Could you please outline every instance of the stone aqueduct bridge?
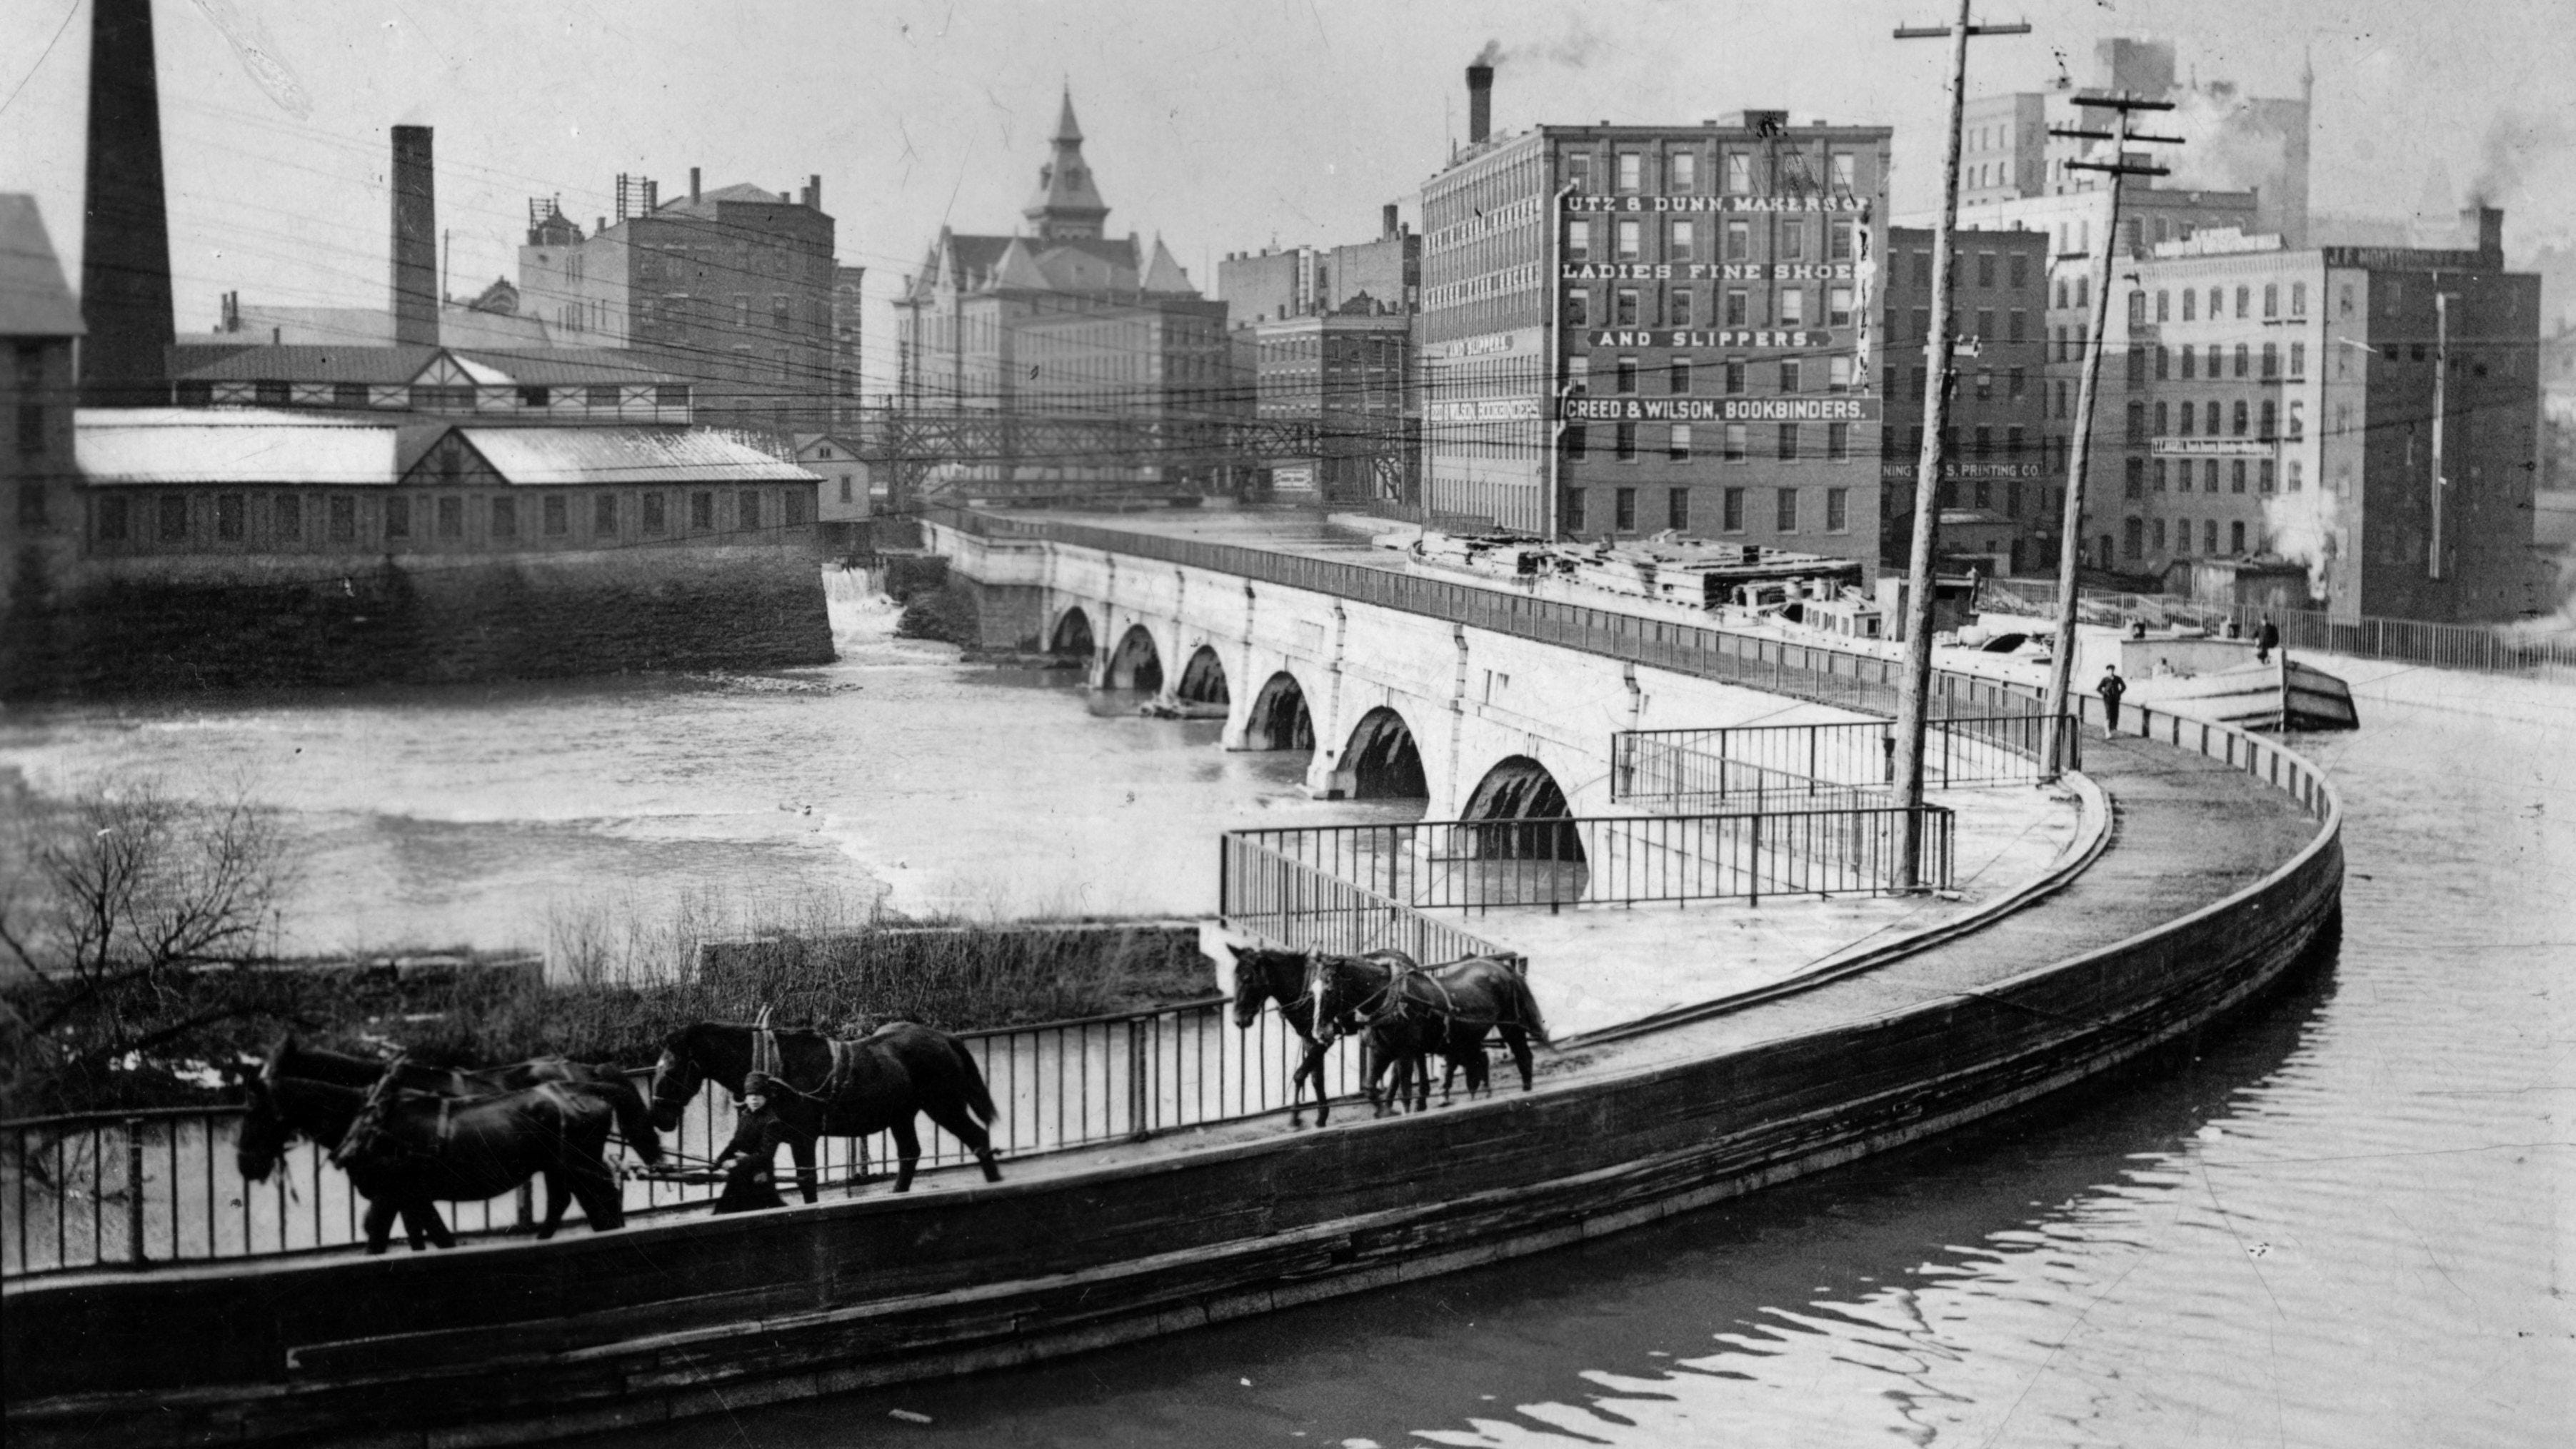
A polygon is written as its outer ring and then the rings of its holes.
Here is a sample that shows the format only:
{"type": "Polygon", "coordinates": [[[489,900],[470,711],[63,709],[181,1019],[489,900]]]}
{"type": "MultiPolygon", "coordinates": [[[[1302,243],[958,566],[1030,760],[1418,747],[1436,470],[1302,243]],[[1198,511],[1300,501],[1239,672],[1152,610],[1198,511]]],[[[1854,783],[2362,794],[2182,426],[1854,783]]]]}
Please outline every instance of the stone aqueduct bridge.
{"type": "Polygon", "coordinates": [[[986,535],[932,522],[925,539],[975,591],[984,646],[1036,649],[1085,658],[1093,686],[1144,691],[1183,708],[1224,709],[1223,747],[1242,750],[1312,749],[1305,787],[1321,798],[1422,797],[1432,820],[1628,813],[1611,802],[1611,736],[1617,731],[1859,720],[1868,716],[1419,613],[1188,564],[1059,541],[986,535]]]}

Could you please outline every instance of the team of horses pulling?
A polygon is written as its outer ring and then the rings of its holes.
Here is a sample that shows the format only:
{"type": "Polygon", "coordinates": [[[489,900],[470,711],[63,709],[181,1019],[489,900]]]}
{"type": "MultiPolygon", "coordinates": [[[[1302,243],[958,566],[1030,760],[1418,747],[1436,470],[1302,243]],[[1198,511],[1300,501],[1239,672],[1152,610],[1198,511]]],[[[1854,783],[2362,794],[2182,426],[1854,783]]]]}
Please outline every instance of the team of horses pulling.
{"type": "MultiPolygon", "coordinates": [[[[890,1133],[899,1157],[894,1192],[909,1191],[921,1152],[915,1118],[925,1115],[974,1154],[988,1182],[1001,1180],[987,1130],[997,1111],[975,1060],[954,1035],[902,1021],[853,1039],[770,1025],[766,1013],[755,1023],[698,1022],[669,1035],[644,1092],[621,1070],[548,1057],[476,1071],[349,1055],[284,1040],[247,1076],[235,1160],[246,1181],[263,1182],[298,1137],[323,1146],[364,1199],[367,1252],[384,1253],[398,1219],[411,1248],[454,1246],[438,1204],[491,1199],[543,1178],[549,1202],[535,1235],[549,1238],[575,1202],[594,1232],[623,1226],[623,1185],[609,1149],[620,1140],[649,1177],[724,1184],[717,1213],[781,1206],[771,1165],[780,1146],[789,1150],[802,1200],[817,1202],[816,1141],[890,1133]],[[708,1082],[729,1091],[742,1105],[732,1141],[713,1158],[681,1162],[659,1140],[708,1082]]],[[[1324,1059],[1343,1037],[1362,1041],[1364,1091],[1378,1114],[1429,1108],[1429,1060],[1444,1062],[1444,1104],[1463,1071],[1470,1097],[1490,1090],[1484,1042],[1496,1034],[1515,1061],[1525,1092],[1533,1085],[1531,1042],[1548,1043],[1541,1015],[1524,979],[1510,962],[1483,956],[1424,968],[1399,950],[1353,955],[1236,947],[1235,1024],[1248,1030],[1270,1002],[1304,1045],[1292,1079],[1291,1125],[1302,1126],[1305,1087],[1314,1085],[1318,1126],[1328,1119],[1324,1059]]]]}

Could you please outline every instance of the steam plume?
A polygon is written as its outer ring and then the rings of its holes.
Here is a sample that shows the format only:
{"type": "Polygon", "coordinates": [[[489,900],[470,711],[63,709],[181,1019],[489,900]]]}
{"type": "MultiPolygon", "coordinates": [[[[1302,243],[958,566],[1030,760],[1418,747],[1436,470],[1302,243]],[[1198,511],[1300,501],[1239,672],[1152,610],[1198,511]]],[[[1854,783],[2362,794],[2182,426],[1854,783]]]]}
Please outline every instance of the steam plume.
{"type": "Polygon", "coordinates": [[[2470,187],[2473,204],[2481,206],[2504,206],[2517,199],[2535,163],[2571,144],[2565,125],[2551,117],[2507,107],[2492,119],[2482,139],[2479,169],[2470,187]]]}
{"type": "Polygon", "coordinates": [[[1599,53],[1605,42],[1603,36],[1578,15],[1570,20],[1564,33],[1553,40],[1506,47],[1497,39],[1488,39],[1471,63],[1486,66],[1498,65],[1508,58],[1523,63],[1534,62],[1561,66],[1571,69],[1582,69],[1599,53]]]}

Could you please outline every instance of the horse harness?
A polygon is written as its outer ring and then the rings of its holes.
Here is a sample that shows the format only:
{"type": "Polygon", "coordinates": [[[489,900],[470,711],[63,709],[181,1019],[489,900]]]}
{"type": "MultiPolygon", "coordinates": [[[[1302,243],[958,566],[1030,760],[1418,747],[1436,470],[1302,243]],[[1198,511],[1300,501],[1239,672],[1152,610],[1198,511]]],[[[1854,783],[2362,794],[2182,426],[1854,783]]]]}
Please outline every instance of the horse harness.
{"type": "Polygon", "coordinates": [[[770,1024],[772,1009],[764,1006],[754,1027],[752,1071],[766,1076],[783,1092],[814,1103],[826,1111],[847,1085],[853,1073],[858,1043],[835,1037],[823,1037],[829,1056],[829,1064],[824,1080],[817,1089],[810,1090],[796,1086],[785,1074],[784,1059],[777,1032],[770,1024]]]}

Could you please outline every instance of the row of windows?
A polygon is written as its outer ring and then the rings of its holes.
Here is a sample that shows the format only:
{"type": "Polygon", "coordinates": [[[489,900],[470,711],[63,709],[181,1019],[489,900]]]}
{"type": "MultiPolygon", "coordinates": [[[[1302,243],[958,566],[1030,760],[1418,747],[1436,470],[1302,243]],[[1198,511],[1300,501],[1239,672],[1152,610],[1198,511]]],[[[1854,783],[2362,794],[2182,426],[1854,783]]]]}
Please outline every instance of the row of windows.
{"type": "MultiPolygon", "coordinates": [[[[2000,342],[2020,343],[2032,340],[2026,309],[2015,308],[2000,313],[1997,309],[1976,309],[1972,315],[1973,325],[1966,334],[1988,344],[2000,342]],[[1996,330],[1996,319],[2000,315],[2006,319],[2006,328],[2000,335],[1996,330]]],[[[1890,336],[1891,345],[1910,343],[1918,345],[1928,340],[1930,328],[1930,311],[1927,306],[1910,310],[1911,332],[1903,336],[1890,336]]]]}
{"type": "MultiPolygon", "coordinates": [[[[2265,283],[2260,290],[2261,317],[2267,320],[2281,316],[2282,287],[2277,283],[2265,283]]],[[[2179,320],[2189,322],[2202,318],[2202,293],[2194,288],[2179,291],[2179,320]]],[[[2206,291],[2206,317],[2217,321],[2227,316],[2228,289],[2214,285],[2206,291]]],[[[2154,293],[2153,308],[2154,322],[2162,323],[2175,320],[2174,292],[2161,288],[2154,293]]],[[[2254,291],[2250,285],[2237,285],[2233,291],[2233,317],[2245,320],[2253,315],[2254,291]]],[[[2289,317],[2297,319],[2307,316],[2307,285],[2304,281],[2291,283],[2288,289],[2289,317]]],[[[2147,321],[2148,297],[2143,289],[2130,291],[2127,304],[2130,324],[2142,325],[2147,321]]],[[[2065,284],[2061,279],[2059,305],[2065,304],[2065,284]]]]}
{"type": "MultiPolygon", "coordinates": [[[[1695,218],[1674,218],[1663,223],[1661,256],[1649,258],[1645,251],[1646,224],[1642,219],[1620,218],[1613,224],[1610,260],[1626,263],[1654,260],[1678,263],[1698,261],[1755,262],[1754,224],[1748,221],[1724,222],[1717,238],[1722,242],[1713,255],[1700,256],[1701,231],[1695,218]]],[[[1785,213],[1774,218],[1774,241],[1768,261],[1799,262],[1807,260],[1810,229],[1802,216],[1785,213]]],[[[1599,218],[1574,218],[1567,222],[1563,259],[1571,264],[1595,261],[1599,218]]],[[[1856,259],[1858,223],[1847,221],[1826,222],[1826,261],[1847,262],[1856,259]]]]}
{"type": "MultiPolygon", "coordinates": [[[[1954,252],[1954,256],[1966,269],[1963,276],[1972,278],[1975,288],[1991,290],[2001,285],[2011,290],[2024,290],[2030,283],[2033,255],[2026,251],[1998,252],[1981,250],[1971,254],[1954,252]]],[[[1932,284],[1933,251],[1929,249],[1915,249],[1909,254],[1912,286],[1928,292],[1932,284]]]]}
{"type": "MultiPolygon", "coordinates": [[[[1592,489],[1568,488],[1563,493],[1562,524],[1567,533],[1580,534],[1604,527],[1620,532],[1635,532],[1639,527],[1639,489],[1632,487],[1611,488],[1609,515],[1605,520],[1592,516],[1592,489]]],[[[1802,488],[1781,487],[1772,490],[1772,532],[1783,534],[1800,533],[1803,520],[1815,519],[1816,513],[1802,506],[1802,488]]],[[[1727,487],[1720,491],[1718,527],[1721,533],[1744,533],[1751,488],[1727,487]]],[[[1675,487],[1663,490],[1664,515],[1653,527],[1685,530],[1693,526],[1691,488],[1675,487]]],[[[1848,488],[1823,488],[1822,531],[1832,535],[1849,531],[1848,488]]]]}
{"type": "MultiPolygon", "coordinates": [[[[1791,422],[1776,424],[1775,450],[1770,456],[1786,462],[1815,456],[1805,424],[1791,422]]],[[[1731,463],[1746,462],[1751,455],[1752,426],[1744,423],[1722,424],[1721,457],[1731,463]]],[[[1666,424],[1662,455],[1672,462],[1686,462],[1694,456],[1695,436],[1691,423],[1666,424]]],[[[1638,424],[1623,422],[1611,425],[1611,457],[1622,462],[1638,461],[1638,424]]],[[[1825,423],[1822,456],[1826,461],[1845,461],[1851,456],[1849,423],[1825,423]]],[[[1588,458],[1590,443],[1586,425],[1568,424],[1561,433],[1564,457],[1571,462],[1588,458]]]]}
{"type": "MultiPolygon", "coordinates": [[[[2167,520],[2130,517],[2124,520],[2123,554],[2136,560],[2149,552],[2160,555],[2168,552],[2167,520]]],[[[2193,554],[2193,520],[2186,518],[2173,521],[2171,552],[2179,557],[2193,554]]],[[[2216,556],[2220,553],[2220,519],[2200,519],[2203,554],[2216,556]]],[[[2247,525],[2243,520],[2227,521],[2228,554],[2243,555],[2247,552],[2247,525]]]]}
{"type": "MultiPolygon", "coordinates": [[[[554,387],[542,385],[479,386],[468,384],[416,384],[388,387],[356,382],[328,384],[327,406],[346,409],[407,406],[414,411],[445,412],[507,407],[544,408],[575,401],[592,408],[619,408],[630,385],[600,384],[554,387]]],[[[297,383],[282,379],[257,379],[250,384],[252,403],[264,407],[294,406],[297,383]]],[[[174,399],[179,406],[208,406],[213,403],[216,384],[209,380],[181,380],[174,384],[174,399]]],[[[650,388],[653,407],[688,407],[692,391],[687,383],[661,383],[650,388]]]]}
{"type": "MultiPolygon", "coordinates": [[[[1776,363],[1777,392],[1786,395],[1800,394],[1817,378],[1801,358],[1783,358],[1776,363]]],[[[1699,375],[1691,356],[1672,356],[1664,368],[1667,392],[1674,395],[1690,394],[1699,375]]],[[[1848,392],[1854,383],[1854,360],[1846,354],[1827,357],[1822,381],[1827,392],[1848,392]]],[[[1641,360],[1631,355],[1616,358],[1611,378],[1613,393],[1625,395],[1640,392],[1641,360]]],[[[1716,365],[1724,395],[1745,394],[1751,365],[1745,358],[1729,358],[1716,365]]],[[[1569,359],[1568,383],[1573,392],[1590,392],[1590,356],[1578,353],[1569,359]]]]}
{"type": "MultiPolygon", "coordinates": [[[[1662,194],[1695,194],[1701,186],[1701,158],[1698,150],[1674,148],[1660,154],[1640,149],[1618,149],[1612,157],[1611,174],[1616,191],[1626,193],[1658,191],[1662,194]],[[1658,189],[1655,168],[1660,159],[1662,185],[1658,189]]],[[[1777,152],[1775,181],[1786,180],[1811,188],[1822,182],[1837,193],[1849,193],[1857,186],[1857,155],[1846,150],[1828,153],[1824,176],[1812,176],[1805,153],[1792,149],[1777,152]]],[[[1721,149],[1717,165],[1721,195],[1754,195],[1761,179],[1757,155],[1748,149],[1721,149]]],[[[1578,194],[1595,189],[1594,155],[1577,151],[1564,156],[1566,178],[1578,194]]]]}
{"type": "MultiPolygon", "coordinates": [[[[2196,459],[2201,492],[2213,494],[2221,491],[2222,472],[2228,481],[2229,493],[2247,494],[2250,477],[2258,494],[2272,494],[2278,491],[2279,472],[2275,459],[2196,459]]],[[[2194,491],[2195,460],[2152,459],[2152,490],[2156,493],[2194,491]]],[[[2149,489],[2150,460],[2133,457],[2127,460],[2124,496],[2131,499],[2144,498],[2149,489]]],[[[2287,465],[2287,492],[2298,492],[2303,490],[2303,462],[2292,458],[2287,465]]]]}
{"type": "Polygon", "coordinates": [[[1844,327],[1854,325],[1854,289],[1845,283],[1823,288],[1818,308],[1810,309],[1808,288],[1793,285],[1780,288],[1776,294],[1733,288],[1711,293],[1704,313],[1693,287],[1678,285],[1654,289],[1620,288],[1610,291],[1606,311],[1596,304],[1589,289],[1571,288],[1564,295],[1564,326],[1578,329],[1597,325],[1687,327],[1705,324],[1723,327],[1844,327]],[[1757,305],[1757,298],[1770,305],[1766,314],[1757,305]]]}
{"type": "MultiPolygon", "coordinates": [[[[268,538],[277,542],[358,543],[361,516],[357,494],[213,494],[210,511],[192,508],[190,493],[170,493],[140,497],[106,493],[97,499],[94,536],[101,542],[211,540],[221,542],[244,542],[252,507],[264,500],[268,538]]],[[[532,500],[506,495],[488,497],[386,495],[382,499],[379,536],[386,541],[464,538],[470,503],[492,539],[517,539],[525,525],[540,537],[569,537],[577,513],[574,499],[556,492],[532,500]]],[[[592,494],[587,512],[593,537],[614,538],[626,511],[632,509],[643,536],[668,534],[671,495],[651,490],[638,495],[592,494]]],[[[764,507],[759,490],[694,490],[685,495],[690,532],[715,532],[721,510],[735,529],[747,531],[763,527],[764,507]]],[[[784,527],[806,523],[805,496],[791,488],[782,494],[776,517],[784,527]]]]}
{"type": "MultiPolygon", "coordinates": [[[[1905,385],[1900,391],[1900,368],[1891,362],[1885,369],[1885,395],[1892,399],[1919,401],[1926,391],[1927,367],[1917,363],[1904,371],[1905,385]]],[[[1997,371],[1992,368],[1979,368],[1975,373],[1961,376],[1953,385],[1953,389],[1966,388],[1976,400],[1991,401],[1997,397],[1997,371]]],[[[2015,366],[2002,370],[2003,396],[2008,400],[2020,400],[2026,396],[2028,388],[2027,368],[2015,366]]]]}
{"type": "MultiPolygon", "coordinates": [[[[2230,407],[2212,399],[2197,407],[2188,400],[2175,405],[2159,399],[2152,406],[2152,431],[2148,404],[2133,399],[2126,407],[2126,440],[2141,444],[2153,437],[2194,437],[2196,416],[2204,422],[2197,432],[2212,437],[2221,435],[2223,423],[2226,435],[2269,440],[2283,436],[2278,401],[2268,398],[2261,401],[2258,415],[2246,400],[2238,399],[2230,407]]],[[[2287,438],[2296,439],[2304,436],[2304,401],[2293,399],[2289,407],[2287,438]]]]}
{"type": "MultiPolygon", "coordinates": [[[[2267,380],[2283,377],[2281,346],[2275,342],[2264,342],[2257,353],[2249,344],[2237,343],[2230,352],[2223,344],[2209,343],[2204,352],[2190,347],[2172,348],[2160,345],[2150,349],[2139,343],[2128,348],[2126,374],[2129,387],[2141,387],[2147,379],[2151,354],[2154,380],[2193,380],[2201,374],[2214,381],[2230,374],[2228,365],[2232,357],[2232,377],[2243,379],[2254,375],[2259,360],[2259,378],[2267,380]]],[[[2288,348],[2287,378],[2298,381],[2306,376],[2306,343],[2293,341],[2288,348]]]]}

